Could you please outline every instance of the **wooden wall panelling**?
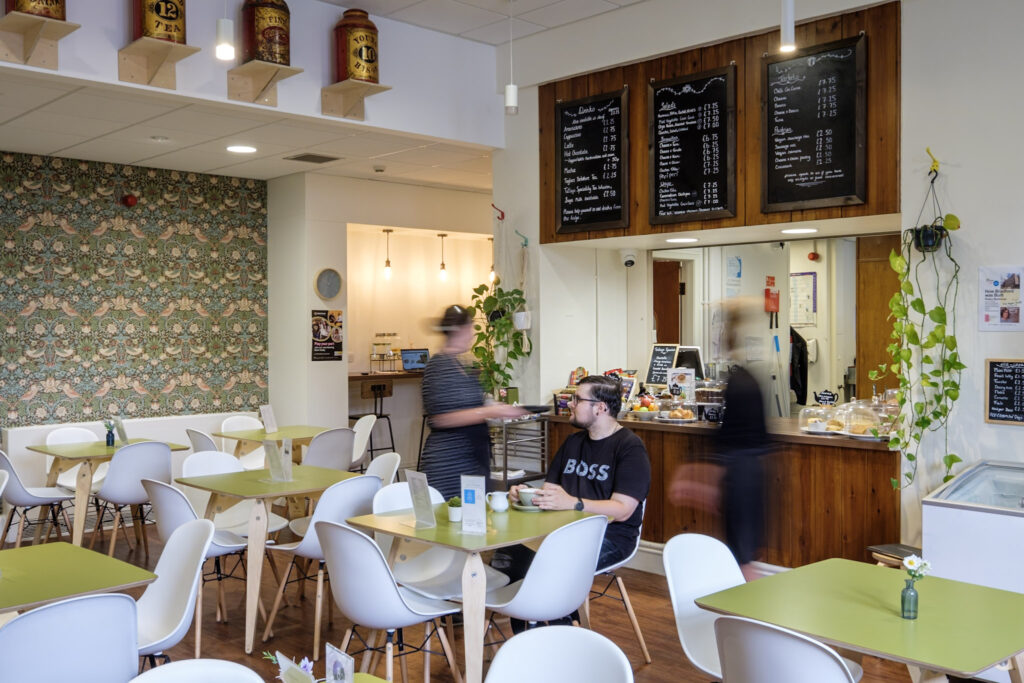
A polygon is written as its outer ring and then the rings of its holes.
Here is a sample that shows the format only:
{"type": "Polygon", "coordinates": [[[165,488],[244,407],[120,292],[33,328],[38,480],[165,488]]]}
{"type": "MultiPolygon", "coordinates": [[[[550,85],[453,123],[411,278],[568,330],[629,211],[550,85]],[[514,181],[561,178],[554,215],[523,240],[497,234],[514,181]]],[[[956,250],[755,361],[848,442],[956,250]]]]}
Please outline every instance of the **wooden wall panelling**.
{"type": "Polygon", "coordinates": [[[866,204],[842,208],[843,217],[893,213],[900,211],[900,47],[900,5],[896,2],[843,15],[843,37],[853,37],[864,31],[867,37],[867,97],[866,204]]]}
{"type": "Polygon", "coordinates": [[[871,381],[867,373],[890,360],[886,348],[890,342],[891,325],[888,302],[892,296],[899,288],[899,278],[889,265],[889,255],[891,250],[901,251],[900,235],[894,234],[858,238],[856,264],[856,312],[857,316],[856,333],[856,392],[858,398],[871,398],[873,384],[879,393],[898,386],[898,379],[891,374],[881,381],[871,381]]]}
{"type": "Polygon", "coordinates": [[[671,435],[664,432],[649,432],[637,433],[642,439],[649,455],[651,468],[651,484],[644,516],[641,538],[648,541],[661,542],[663,535],[663,525],[665,498],[661,495],[655,495],[660,489],[666,478],[665,467],[666,437],[671,435]]]}
{"type": "Polygon", "coordinates": [[[737,163],[743,164],[746,169],[745,204],[744,225],[755,225],[786,222],[791,221],[791,212],[785,211],[766,213],[761,212],[762,155],[762,118],[763,114],[762,91],[762,57],[767,53],[772,53],[778,51],[778,36],[776,31],[751,37],[746,41],[745,58],[745,67],[746,77],[744,85],[746,106],[743,124],[745,135],[745,150],[737,152],[737,163]]]}
{"type": "Polygon", "coordinates": [[[553,83],[538,87],[538,128],[540,165],[539,174],[539,243],[549,243],[557,241],[555,230],[556,195],[555,182],[555,128],[554,111],[556,87],[553,83]]]}
{"type": "Polygon", "coordinates": [[[866,547],[873,544],[899,543],[900,538],[899,518],[900,492],[892,488],[890,478],[898,478],[899,454],[892,452],[885,453],[866,451],[846,453],[847,462],[843,470],[843,533],[842,556],[872,561],[866,547]]]}
{"type": "Polygon", "coordinates": [[[646,233],[649,226],[649,214],[647,184],[646,178],[647,150],[647,108],[646,83],[647,63],[629,65],[623,69],[623,84],[628,85],[629,99],[629,120],[626,127],[629,131],[628,180],[630,211],[630,224],[628,229],[600,231],[600,237],[646,233]]]}
{"type": "MultiPolygon", "coordinates": [[[[663,500],[663,543],[679,533],[699,533],[713,536],[724,541],[724,527],[721,517],[708,499],[703,498],[701,503],[690,505],[674,505],[669,498],[669,489],[680,467],[686,467],[687,479],[703,487],[709,492],[717,488],[719,472],[713,460],[714,439],[704,436],[670,432],[664,432],[663,442],[665,451],[663,468],[664,478],[660,483],[658,494],[663,500]]],[[[646,431],[638,433],[645,435],[646,431]]]]}
{"type": "Polygon", "coordinates": [[[745,83],[749,78],[745,57],[746,53],[745,40],[739,39],[703,48],[701,52],[701,71],[724,67],[734,62],[736,69],[735,118],[736,124],[735,139],[736,167],[736,215],[731,218],[712,219],[699,222],[700,229],[710,229],[739,226],[743,225],[746,208],[746,197],[744,191],[746,180],[746,165],[743,160],[746,147],[746,130],[743,123],[747,117],[748,107],[754,106],[753,112],[759,110],[758,104],[747,101],[745,83]]]}

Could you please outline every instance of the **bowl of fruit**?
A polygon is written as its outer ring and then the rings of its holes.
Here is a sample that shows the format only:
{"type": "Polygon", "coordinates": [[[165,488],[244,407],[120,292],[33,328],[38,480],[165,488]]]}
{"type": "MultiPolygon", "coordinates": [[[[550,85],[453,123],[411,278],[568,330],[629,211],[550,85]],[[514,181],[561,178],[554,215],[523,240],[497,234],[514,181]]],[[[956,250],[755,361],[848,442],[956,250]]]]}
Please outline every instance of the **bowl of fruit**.
{"type": "Polygon", "coordinates": [[[660,407],[657,401],[651,396],[645,395],[640,397],[634,402],[630,413],[635,419],[644,420],[651,420],[658,414],[660,407]]]}

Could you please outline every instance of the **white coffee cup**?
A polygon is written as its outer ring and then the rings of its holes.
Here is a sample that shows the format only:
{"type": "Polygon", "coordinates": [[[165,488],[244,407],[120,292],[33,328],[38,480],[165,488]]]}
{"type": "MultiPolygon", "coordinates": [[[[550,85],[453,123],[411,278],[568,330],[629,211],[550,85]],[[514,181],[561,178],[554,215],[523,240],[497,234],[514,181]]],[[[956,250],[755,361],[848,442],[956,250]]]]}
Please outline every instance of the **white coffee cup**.
{"type": "Polygon", "coordinates": [[[486,495],[487,501],[492,510],[496,512],[502,512],[507,510],[509,506],[508,498],[506,492],[492,491],[486,495]]]}
{"type": "Polygon", "coordinates": [[[542,491],[541,489],[535,488],[521,488],[518,492],[520,502],[525,505],[534,505],[533,498],[542,491]]]}

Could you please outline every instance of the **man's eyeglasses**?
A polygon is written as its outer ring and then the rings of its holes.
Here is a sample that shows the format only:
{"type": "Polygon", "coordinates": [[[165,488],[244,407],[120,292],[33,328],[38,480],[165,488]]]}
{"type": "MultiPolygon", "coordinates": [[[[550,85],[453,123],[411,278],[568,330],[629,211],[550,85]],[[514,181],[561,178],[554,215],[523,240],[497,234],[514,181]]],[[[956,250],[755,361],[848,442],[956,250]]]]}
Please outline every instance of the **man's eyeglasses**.
{"type": "Polygon", "coordinates": [[[581,398],[578,394],[574,394],[572,398],[572,404],[577,404],[583,402],[602,403],[603,401],[595,399],[581,398]]]}

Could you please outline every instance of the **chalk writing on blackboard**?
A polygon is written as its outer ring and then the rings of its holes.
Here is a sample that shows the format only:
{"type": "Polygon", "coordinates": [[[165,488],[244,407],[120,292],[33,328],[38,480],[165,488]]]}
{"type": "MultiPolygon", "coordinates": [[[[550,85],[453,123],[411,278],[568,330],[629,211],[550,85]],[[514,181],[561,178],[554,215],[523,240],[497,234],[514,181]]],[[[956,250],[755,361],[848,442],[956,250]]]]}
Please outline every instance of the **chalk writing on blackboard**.
{"type": "Polygon", "coordinates": [[[1024,425],[1024,359],[986,359],[985,422],[1024,425]]]}
{"type": "Polygon", "coordinates": [[[673,367],[678,346],[675,344],[653,344],[651,351],[646,378],[646,384],[651,385],[665,385],[667,382],[667,374],[669,369],[673,367]]]}

